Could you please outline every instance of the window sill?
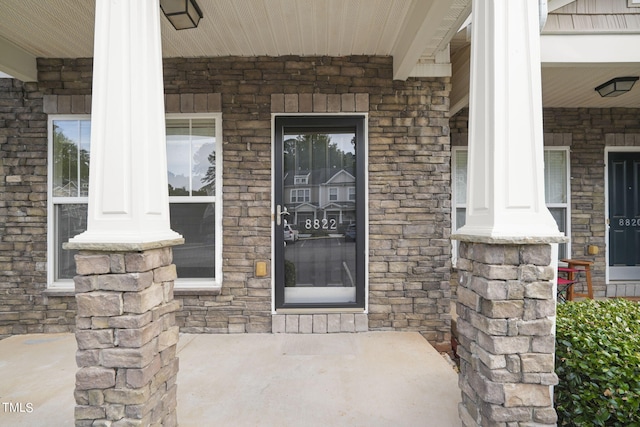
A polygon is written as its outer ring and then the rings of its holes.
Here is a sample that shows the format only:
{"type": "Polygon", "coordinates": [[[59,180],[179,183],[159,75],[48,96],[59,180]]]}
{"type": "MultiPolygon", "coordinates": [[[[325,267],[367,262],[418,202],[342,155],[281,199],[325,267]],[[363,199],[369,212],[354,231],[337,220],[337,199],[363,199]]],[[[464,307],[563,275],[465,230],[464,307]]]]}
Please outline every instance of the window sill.
{"type": "MultiPolygon", "coordinates": [[[[196,287],[180,288],[174,287],[174,296],[216,296],[221,294],[221,287],[219,286],[214,287],[208,286],[206,287],[196,287]]],[[[47,297],[75,297],[75,290],[72,288],[49,288],[42,291],[42,296],[47,297]]]]}
{"type": "Polygon", "coordinates": [[[47,288],[42,292],[42,296],[47,297],[74,297],[75,295],[75,290],[72,288],[47,288]]]}
{"type": "Polygon", "coordinates": [[[220,285],[215,287],[210,287],[188,288],[184,288],[174,287],[174,296],[213,296],[220,295],[221,291],[220,285]]]}

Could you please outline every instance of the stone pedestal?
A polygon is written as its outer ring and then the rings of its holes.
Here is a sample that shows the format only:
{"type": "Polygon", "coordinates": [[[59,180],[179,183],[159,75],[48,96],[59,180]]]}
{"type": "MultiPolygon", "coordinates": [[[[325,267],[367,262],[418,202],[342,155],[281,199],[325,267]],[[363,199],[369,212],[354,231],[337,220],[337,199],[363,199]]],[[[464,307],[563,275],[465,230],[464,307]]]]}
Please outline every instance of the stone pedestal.
{"type": "Polygon", "coordinates": [[[462,393],[462,402],[458,408],[464,427],[481,426],[556,425],[557,417],[553,406],[552,391],[558,380],[554,371],[555,327],[554,269],[551,256],[552,248],[550,244],[497,244],[460,242],[458,267],[460,271],[457,306],[459,342],[458,351],[461,361],[459,382],[462,393]]]}
{"type": "Polygon", "coordinates": [[[179,334],[175,321],[175,313],[179,308],[179,303],[173,299],[173,289],[176,270],[172,262],[172,251],[170,247],[125,252],[101,250],[81,250],[76,257],[77,275],[75,281],[77,307],[76,336],[78,347],[76,358],[79,369],[76,375],[75,401],[75,426],[177,426],[176,405],[176,380],[178,369],[176,350],[179,334]]]}

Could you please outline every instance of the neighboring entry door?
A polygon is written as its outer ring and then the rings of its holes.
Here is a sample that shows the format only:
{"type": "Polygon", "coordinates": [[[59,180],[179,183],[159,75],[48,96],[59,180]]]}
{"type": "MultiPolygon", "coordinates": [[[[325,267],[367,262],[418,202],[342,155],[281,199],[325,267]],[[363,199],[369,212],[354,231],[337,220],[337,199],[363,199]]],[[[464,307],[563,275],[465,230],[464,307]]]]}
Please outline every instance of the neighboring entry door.
{"type": "Polygon", "coordinates": [[[609,154],[608,160],[609,222],[609,280],[640,280],[640,152],[617,152],[609,154]]]}
{"type": "Polygon", "coordinates": [[[365,163],[364,118],[350,116],[312,117],[276,117],[275,124],[274,188],[275,204],[274,238],[275,242],[275,296],[276,308],[351,307],[364,309],[365,257],[365,218],[364,211],[365,181],[364,177],[365,163]]]}

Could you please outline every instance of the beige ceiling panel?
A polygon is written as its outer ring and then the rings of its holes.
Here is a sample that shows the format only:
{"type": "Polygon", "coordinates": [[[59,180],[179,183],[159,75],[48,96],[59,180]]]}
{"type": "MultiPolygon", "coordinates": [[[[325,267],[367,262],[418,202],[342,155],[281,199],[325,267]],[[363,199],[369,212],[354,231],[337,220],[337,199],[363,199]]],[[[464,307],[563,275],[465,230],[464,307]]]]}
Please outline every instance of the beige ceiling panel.
{"type": "Polygon", "coordinates": [[[618,107],[636,108],[640,107],[640,85],[636,84],[630,92],[617,97],[603,98],[595,91],[595,87],[615,77],[630,75],[638,76],[638,68],[634,66],[619,66],[613,67],[604,66],[600,67],[546,67],[542,69],[543,106],[548,107],[595,107],[599,108],[618,107]]]}

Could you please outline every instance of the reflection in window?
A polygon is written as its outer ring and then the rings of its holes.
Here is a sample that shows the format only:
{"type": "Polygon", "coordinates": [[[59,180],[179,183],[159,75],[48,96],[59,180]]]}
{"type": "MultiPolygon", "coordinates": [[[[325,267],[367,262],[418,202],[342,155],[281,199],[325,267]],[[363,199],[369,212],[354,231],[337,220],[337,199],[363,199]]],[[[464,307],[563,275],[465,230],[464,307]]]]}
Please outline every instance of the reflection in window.
{"type": "Polygon", "coordinates": [[[169,196],[215,196],[215,119],[166,119],[168,178],[169,196]]]}
{"type": "Polygon", "coordinates": [[[213,203],[170,203],[171,228],[182,235],[185,240],[185,245],[173,247],[173,257],[177,270],[178,278],[194,278],[213,277],[215,273],[215,211],[213,203]]]}
{"type": "Polygon", "coordinates": [[[76,120],[63,120],[54,122],[53,129],[53,197],[86,197],[88,193],[90,145],[90,125],[88,121],[76,120]]]}
{"type": "Polygon", "coordinates": [[[291,190],[291,202],[294,203],[300,203],[309,202],[310,200],[310,189],[295,189],[291,190]]]}
{"type": "MultiPolygon", "coordinates": [[[[556,222],[560,231],[566,234],[568,230],[568,196],[569,192],[568,183],[568,150],[560,148],[544,148],[544,175],[545,203],[556,222]]],[[[467,149],[454,149],[452,158],[453,170],[453,202],[455,209],[453,219],[453,231],[465,226],[466,216],[467,176],[467,168],[468,154],[467,149]]],[[[559,258],[566,258],[568,253],[567,243],[559,244],[559,258]]],[[[456,256],[456,248],[454,242],[454,259],[456,256]]]]}
{"type": "Polygon", "coordinates": [[[301,242],[288,243],[284,249],[285,267],[285,279],[284,302],[297,304],[316,303],[352,303],[356,301],[356,285],[358,278],[356,263],[355,224],[347,236],[348,226],[356,222],[356,141],[353,129],[325,129],[329,132],[310,129],[304,132],[297,129],[292,129],[283,135],[284,152],[283,161],[283,181],[284,195],[289,194],[289,200],[285,200],[289,222],[297,226],[301,242]]]}
{"type": "Polygon", "coordinates": [[[55,227],[55,253],[54,257],[55,261],[55,277],[61,279],[72,279],[76,274],[74,255],[78,252],[74,250],[63,250],[62,244],[66,242],[71,238],[87,230],[87,203],[82,204],[57,204],[54,209],[55,227]]]}
{"type": "MultiPolygon", "coordinates": [[[[194,118],[166,118],[167,157],[171,227],[185,238],[185,245],[174,248],[174,258],[179,278],[215,278],[215,246],[216,224],[215,205],[216,185],[220,185],[216,178],[216,149],[216,117],[198,117],[194,118]]],[[[51,188],[53,213],[53,281],[72,279],[75,274],[74,251],[63,250],[61,245],[71,238],[85,231],[87,226],[87,205],[89,170],[91,121],[87,118],[71,120],[51,120],[52,164],[51,188]]]]}

